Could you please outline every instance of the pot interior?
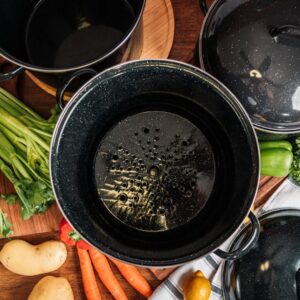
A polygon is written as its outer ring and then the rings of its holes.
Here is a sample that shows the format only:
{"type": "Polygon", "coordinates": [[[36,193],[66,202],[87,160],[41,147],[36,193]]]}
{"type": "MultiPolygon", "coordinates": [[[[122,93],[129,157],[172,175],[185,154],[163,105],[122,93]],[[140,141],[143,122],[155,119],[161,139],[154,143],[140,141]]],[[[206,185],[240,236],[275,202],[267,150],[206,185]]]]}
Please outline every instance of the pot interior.
{"type": "Polygon", "coordinates": [[[205,206],[212,192],[215,181],[215,153],[208,139],[200,128],[204,126],[191,123],[188,118],[181,117],[182,112],[177,108],[176,112],[168,112],[175,108],[161,105],[160,100],[169,98],[171,103],[179,96],[171,96],[167,94],[139,95],[141,101],[153,104],[153,111],[142,111],[126,117],[110,129],[101,140],[95,160],[95,173],[96,185],[100,202],[107,210],[121,222],[135,229],[151,232],[172,230],[183,225],[197,216],[205,206]]]}
{"type": "Polygon", "coordinates": [[[18,61],[22,64],[29,64],[39,68],[54,69],[61,69],[74,68],[88,64],[105,56],[122,44],[137,22],[143,8],[143,1],[131,0],[107,0],[103,1],[91,0],[62,0],[45,0],[35,1],[23,0],[9,1],[5,0],[0,3],[0,8],[7,17],[0,20],[0,49],[10,58],[18,61]]]}
{"type": "Polygon", "coordinates": [[[53,185],[59,203],[65,215],[77,231],[88,241],[106,253],[132,263],[160,266],[179,264],[205,254],[215,249],[233,233],[247,215],[256,191],[259,167],[256,138],[249,120],[229,92],[223,94],[221,86],[207,75],[187,66],[169,62],[153,62],[134,62],[108,71],[96,77],[77,93],[65,110],[57,127],[52,146],[51,168],[53,185]]]}

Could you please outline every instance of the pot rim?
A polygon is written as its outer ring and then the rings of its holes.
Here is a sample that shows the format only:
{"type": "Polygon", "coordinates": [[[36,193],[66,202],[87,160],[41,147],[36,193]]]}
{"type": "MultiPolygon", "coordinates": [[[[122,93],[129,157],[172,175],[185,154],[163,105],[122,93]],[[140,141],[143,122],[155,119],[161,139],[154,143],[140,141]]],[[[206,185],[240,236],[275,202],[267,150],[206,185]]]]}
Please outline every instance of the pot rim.
{"type": "MultiPolygon", "coordinates": [[[[215,243],[218,245],[208,245],[209,251],[208,253],[199,255],[200,250],[196,250],[191,254],[186,254],[177,259],[157,260],[144,259],[141,264],[141,259],[138,259],[126,256],[108,248],[104,250],[98,249],[106,255],[110,256],[118,260],[134,265],[153,268],[170,267],[179,266],[185,263],[193,261],[210,253],[216,250],[236,232],[250,212],[258,191],[260,176],[259,172],[260,168],[260,155],[258,139],[255,130],[249,117],[246,111],[231,91],[223,84],[207,72],[187,63],[169,59],[144,59],[142,60],[134,60],[117,65],[107,69],[96,75],[83,85],[72,97],[61,114],[56,124],[50,146],[50,156],[49,164],[51,183],[54,195],[57,201],[57,204],[61,212],[67,221],[72,225],[72,223],[64,212],[54,185],[52,169],[53,150],[57,142],[57,138],[60,133],[62,125],[72,112],[72,108],[83,98],[79,95],[89,90],[89,86],[98,78],[107,72],[120,70],[129,65],[144,67],[147,66],[168,66],[168,63],[173,66],[185,68],[186,72],[198,72],[210,79],[213,87],[224,94],[225,93],[232,101],[229,103],[234,107],[239,109],[240,113],[242,113],[245,121],[247,121],[247,126],[250,134],[254,140],[253,149],[254,154],[257,158],[257,174],[253,176],[255,183],[255,188],[251,190],[252,201],[249,200],[249,207],[244,216],[239,218],[240,220],[237,225],[233,224],[231,229],[225,234],[217,239],[215,243]]],[[[78,232],[76,228],[74,228],[85,242],[93,246],[91,242],[84,238],[82,232],[78,232]]]]}
{"type": "MultiPolygon", "coordinates": [[[[138,15],[136,16],[130,29],[127,33],[123,38],[120,43],[107,53],[105,55],[83,64],[72,67],[64,68],[48,68],[36,66],[32,64],[24,62],[18,59],[11,55],[0,47],[0,55],[11,63],[24,68],[28,70],[42,73],[55,74],[53,73],[60,74],[75,71],[81,69],[90,67],[99,63],[106,59],[122,47],[132,36],[137,27],[141,24],[142,18],[144,11],[146,0],[140,0],[143,2],[138,15]]],[[[44,0],[40,0],[35,6],[39,5],[44,0]]]]}
{"type": "MultiPolygon", "coordinates": [[[[207,27],[209,19],[213,13],[214,9],[216,9],[217,5],[221,5],[221,1],[225,2],[223,1],[225,0],[215,0],[209,8],[206,15],[205,16],[201,27],[199,41],[198,45],[200,68],[207,72],[208,72],[203,59],[203,37],[207,27]]],[[[263,133],[272,134],[284,135],[286,134],[291,135],[300,134],[300,127],[299,129],[291,130],[275,129],[271,129],[268,127],[263,126],[255,124],[256,123],[250,119],[252,124],[255,129],[256,130],[263,133]]],[[[215,78],[218,80],[220,79],[215,78]]],[[[237,95],[236,98],[238,99],[237,95]]]]}

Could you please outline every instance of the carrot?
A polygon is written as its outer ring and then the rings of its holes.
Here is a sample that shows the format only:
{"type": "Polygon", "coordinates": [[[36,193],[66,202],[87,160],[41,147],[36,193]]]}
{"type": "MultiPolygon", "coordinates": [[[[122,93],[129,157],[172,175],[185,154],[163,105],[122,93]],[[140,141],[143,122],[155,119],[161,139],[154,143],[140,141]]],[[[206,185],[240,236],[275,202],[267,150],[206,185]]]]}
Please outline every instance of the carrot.
{"type": "Polygon", "coordinates": [[[123,263],[114,259],[110,258],[111,261],[116,265],[120,272],[123,276],[133,288],[137,290],[140,294],[147,298],[150,297],[153,292],[153,291],[150,285],[140,273],[136,267],[126,264],[123,263]]]}
{"type": "Polygon", "coordinates": [[[96,249],[93,248],[89,250],[89,251],[93,264],[101,280],[105,286],[116,300],[128,300],[127,296],[114,275],[107,259],[103,254],[96,250],[96,249]]]}
{"type": "Polygon", "coordinates": [[[101,295],[97,284],[95,275],[91,261],[88,251],[77,247],[77,251],[79,258],[83,284],[85,293],[87,300],[101,300],[101,295]]]}

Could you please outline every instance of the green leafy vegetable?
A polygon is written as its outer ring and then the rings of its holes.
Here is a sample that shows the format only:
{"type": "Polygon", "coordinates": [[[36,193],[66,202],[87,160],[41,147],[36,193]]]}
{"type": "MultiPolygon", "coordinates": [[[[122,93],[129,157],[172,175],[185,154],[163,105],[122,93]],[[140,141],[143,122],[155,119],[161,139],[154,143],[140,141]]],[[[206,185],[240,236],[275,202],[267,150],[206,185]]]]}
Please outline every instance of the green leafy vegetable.
{"type": "Polygon", "coordinates": [[[12,234],[14,232],[11,229],[11,225],[7,218],[6,214],[0,209],[0,237],[4,237],[5,238],[12,234]]]}
{"type": "Polygon", "coordinates": [[[14,205],[16,202],[18,198],[19,197],[15,194],[3,194],[1,195],[2,199],[3,199],[10,205],[14,205]]]}
{"type": "Polygon", "coordinates": [[[54,202],[54,196],[51,187],[49,168],[49,155],[51,138],[59,113],[58,107],[51,110],[52,114],[49,120],[45,120],[16,98],[1,88],[0,89],[0,169],[11,182],[14,186],[17,196],[13,195],[2,195],[3,199],[12,205],[18,199],[21,205],[21,216],[25,219],[29,219],[32,215],[43,212],[54,202]]]}
{"type": "Polygon", "coordinates": [[[295,139],[294,143],[294,147],[293,154],[294,152],[294,157],[292,165],[292,169],[291,174],[290,174],[295,181],[299,183],[300,183],[300,137],[299,137],[295,139]]]}

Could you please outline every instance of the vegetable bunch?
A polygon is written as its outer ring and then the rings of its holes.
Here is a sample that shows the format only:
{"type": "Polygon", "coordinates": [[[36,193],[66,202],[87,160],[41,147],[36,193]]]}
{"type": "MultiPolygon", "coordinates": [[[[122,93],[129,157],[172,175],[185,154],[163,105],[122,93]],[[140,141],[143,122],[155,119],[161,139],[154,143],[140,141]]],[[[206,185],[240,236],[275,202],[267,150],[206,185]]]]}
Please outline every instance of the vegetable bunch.
{"type": "Polygon", "coordinates": [[[33,214],[44,212],[54,200],[54,196],[51,187],[49,171],[49,158],[50,144],[52,135],[58,115],[58,111],[56,108],[52,110],[52,115],[49,120],[45,120],[12,95],[0,88],[0,169],[13,185],[16,191],[16,195],[2,195],[2,198],[10,204],[16,203],[17,198],[20,202],[21,206],[21,215],[23,219],[29,219],[33,214]]]}
{"type": "Polygon", "coordinates": [[[285,140],[260,142],[261,166],[261,175],[265,176],[284,177],[290,175],[296,182],[300,183],[300,136],[290,142],[285,140]]]}

